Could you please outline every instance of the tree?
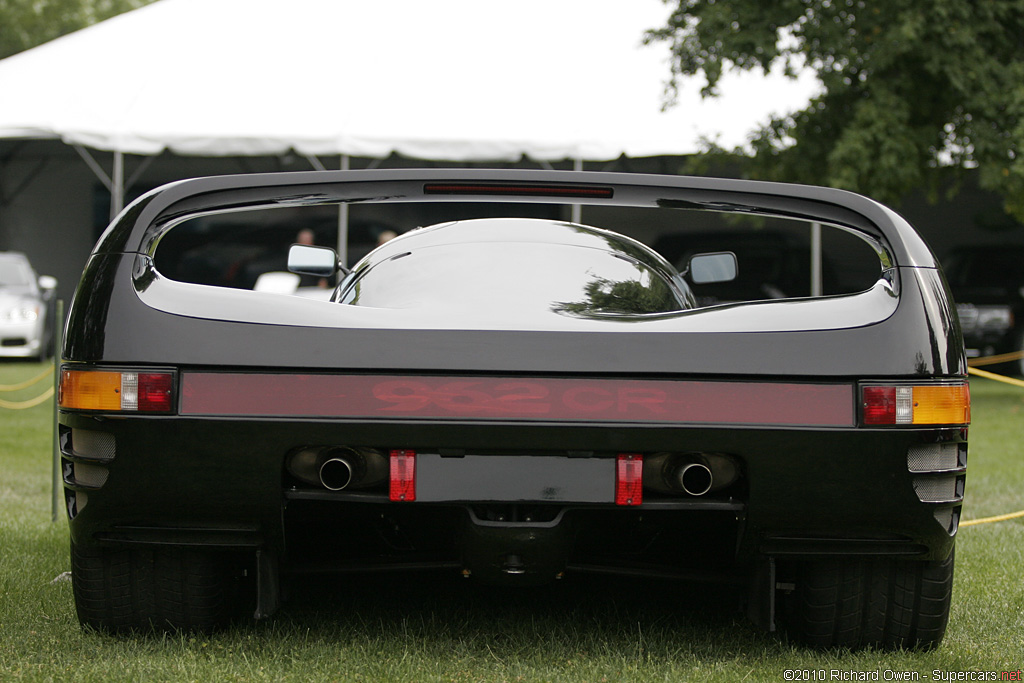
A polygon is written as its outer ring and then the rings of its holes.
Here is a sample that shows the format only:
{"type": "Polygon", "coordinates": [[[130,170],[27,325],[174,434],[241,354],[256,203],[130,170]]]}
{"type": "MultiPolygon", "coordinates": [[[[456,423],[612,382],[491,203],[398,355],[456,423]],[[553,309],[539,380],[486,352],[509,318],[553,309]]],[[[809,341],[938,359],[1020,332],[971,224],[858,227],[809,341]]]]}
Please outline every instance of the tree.
{"type": "Polygon", "coordinates": [[[53,39],[124,12],[147,4],[154,0],[0,0],[0,59],[4,58],[53,39]]]}
{"type": "MultiPolygon", "coordinates": [[[[805,109],[775,119],[752,134],[750,148],[732,153],[754,154],[748,169],[752,177],[828,185],[860,192],[890,203],[912,190],[956,187],[967,169],[977,169],[979,185],[1002,195],[1007,212],[1024,223],[1024,0],[901,0],[897,3],[860,0],[665,0],[675,7],[665,27],[648,32],[647,41],[669,41],[672,53],[671,97],[680,76],[704,75],[704,96],[714,96],[721,75],[728,69],[767,69],[780,65],[791,74],[804,67],[814,70],[824,89],[805,109]]],[[[708,152],[725,152],[708,143],[708,152]]]]}

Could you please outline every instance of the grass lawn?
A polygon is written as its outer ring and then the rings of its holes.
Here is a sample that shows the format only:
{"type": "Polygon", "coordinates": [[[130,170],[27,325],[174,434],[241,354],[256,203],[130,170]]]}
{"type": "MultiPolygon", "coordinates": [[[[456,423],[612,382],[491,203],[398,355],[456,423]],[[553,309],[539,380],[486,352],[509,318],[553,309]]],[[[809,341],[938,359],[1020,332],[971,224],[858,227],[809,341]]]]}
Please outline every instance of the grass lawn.
{"type": "MultiPolygon", "coordinates": [[[[881,681],[908,671],[923,680],[960,680],[958,672],[1015,671],[1024,667],[1024,519],[965,527],[959,532],[952,616],[944,643],[934,652],[813,652],[787,643],[780,636],[757,631],[735,610],[736,596],[695,586],[627,579],[570,578],[545,588],[495,591],[448,576],[397,575],[324,579],[295,587],[291,599],[273,620],[242,624],[209,636],[178,635],[117,638],[81,631],[75,618],[70,582],[60,578],[69,568],[66,518],[50,522],[52,400],[19,412],[0,408],[0,681],[379,681],[785,681],[787,670],[803,670],[806,680],[833,680],[832,671],[877,673],[881,681]]],[[[973,412],[965,520],[1024,510],[1024,389],[976,379],[972,384],[973,412]]],[[[26,363],[1,363],[0,385],[11,385],[39,374],[46,366],[26,363]]],[[[49,387],[46,381],[33,387],[0,394],[0,400],[24,402],[49,387]]]]}

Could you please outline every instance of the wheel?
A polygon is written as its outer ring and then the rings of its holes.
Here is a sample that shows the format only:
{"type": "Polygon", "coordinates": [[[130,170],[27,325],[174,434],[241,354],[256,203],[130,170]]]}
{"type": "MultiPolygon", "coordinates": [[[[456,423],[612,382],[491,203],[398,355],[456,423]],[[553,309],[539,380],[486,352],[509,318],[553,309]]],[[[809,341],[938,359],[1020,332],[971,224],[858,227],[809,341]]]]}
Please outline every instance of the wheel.
{"type": "Polygon", "coordinates": [[[220,553],[172,548],[148,549],[112,549],[71,544],[73,590],[78,618],[82,625],[108,632],[164,630],[206,631],[225,624],[233,614],[235,601],[235,579],[229,556],[220,553]]]}
{"type": "Polygon", "coordinates": [[[787,631],[795,640],[817,648],[840,647],[854,649],[869,647],[891,649],[931,649],[938,645],[945,633],[950,608],[954,555],[952,551],[944,561],[903,561],[886,558],[847,558],[807,561],[797,571],[795,591],[790,597],[787,631]]]}

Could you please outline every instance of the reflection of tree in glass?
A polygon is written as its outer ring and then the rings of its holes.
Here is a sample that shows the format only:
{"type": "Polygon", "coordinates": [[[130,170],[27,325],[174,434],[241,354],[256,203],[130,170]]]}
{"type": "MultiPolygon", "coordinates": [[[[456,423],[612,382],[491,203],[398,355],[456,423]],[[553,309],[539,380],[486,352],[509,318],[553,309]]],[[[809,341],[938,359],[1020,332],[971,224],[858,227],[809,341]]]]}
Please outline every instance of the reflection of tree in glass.
{"type": "Polygon", "coordinates": [[[640,314],[674,312],[682,308],[667,284],[660,277],[650,277],[648,285],[638,280],[616,281],[598,277],[587,284],[585,288],[586,301],[560,303],[554,307],[554,311],[576,315],[627,314],[640,314]]]}

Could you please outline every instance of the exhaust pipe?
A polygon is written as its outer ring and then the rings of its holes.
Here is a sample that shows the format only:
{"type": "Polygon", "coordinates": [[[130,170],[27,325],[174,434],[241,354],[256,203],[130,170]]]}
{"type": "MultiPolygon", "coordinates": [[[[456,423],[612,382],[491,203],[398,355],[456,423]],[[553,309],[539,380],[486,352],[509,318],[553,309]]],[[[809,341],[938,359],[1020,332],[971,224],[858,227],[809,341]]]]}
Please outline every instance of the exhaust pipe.
{"type": "Polygon", "coordinates": [[[354,473],[354,469],[349,460],[344,457],[332,457],[325,460],[319,469],[319,479],[321,484],[326,488],[333,491],[337,491],[345,489],[352,481],[354,473]]]}
{"type": "Polygon", "coordinates": [[[643,486],[647,489],[669,494],[682,492],[695,497],[725,488],[736,482],[740,474],[739,465],[734,456],[720,453],[702,453],[698,452],[680,453],[661,452],[645,458],[643,486]]]}
{"type": "Polygon", "coordinates": [[[702,462],[693,462],[684,464],[676,469],[674,475],[679,487],[688,494],[694,496],[702,496],[712,489],[713,477],[711,469],[702,462]]]}
{"type": "Polygon", "coordinates": [[[332,491],[339,491],[348,488],[368,488],[384,482],[388,475],[388,460],[383,453],[374,449],[345,447],[308,447],[295,452],[289,458],[287,464],[288,471],[294,476],[305,483],[326,488],[332,491]]]}

